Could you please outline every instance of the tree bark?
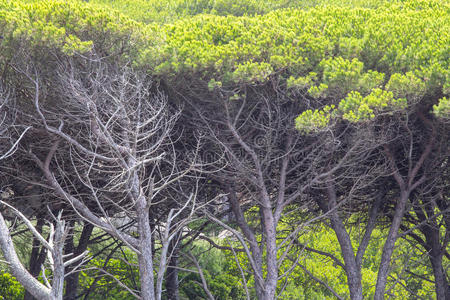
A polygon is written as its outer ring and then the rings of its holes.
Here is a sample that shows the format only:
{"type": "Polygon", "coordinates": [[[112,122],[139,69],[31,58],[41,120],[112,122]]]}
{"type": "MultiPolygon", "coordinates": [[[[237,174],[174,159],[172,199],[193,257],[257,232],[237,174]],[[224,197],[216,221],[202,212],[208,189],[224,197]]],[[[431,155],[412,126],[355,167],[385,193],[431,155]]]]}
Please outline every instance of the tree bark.
{"type": "MultiPolygon", "coordinates": [[[[271,300],[275,299],[276,290],[278,278],[277,252],[276,237],[276,226],[274,221],[274,217],[270,206],[261,208],[263,216],[264,224],[264,232],[266,236],[266,245],[267,251],[266,255],[267,273],[265,284],[264,294],[262,298],[264,300],[271,300]]],[[[270,205],[270,202],[267,203],[270,205]]]]}
{"type": "Polygon", "coordinates": [[[58,219],[56,223],[54,237],[54,246],[52,250],[53,268],[53,273],[51,293],[51,298],[55,300],[63,300],[65,270],[63,258],[63,251],[65,240],[64,242],[65,234],[64,221],[61,220],[58,215],[58,219]]]}
{"type": "Polygon", "coordinates": [[[398,231],[400,227],[405,211],[410,192],[406,190],[401,190],[400,197],[396,206],[395,212],[389,232],[384,245],[378,273],[377,281],[376,285],[375,290],[374,300],[383,300],[389,272],[390,265],[392,254],[394,250],[396,241],[398,236],[398,231]]]}
{"type": "Polygon", "coordinates": [[[342,257],[343,255],[345,269],[350,296],[351,300],[362,300],[363,296],[360,267],[358,265],[350,237],[340,217],[336,208],[337,205],[336,192],[332,183],[329,183],[327,188],[328,200],[327,204],[320,202],[319,204],[322,210],[329,213],[329,218],[331,223],[331,227],[334,231],[338,240],[341,249],[342,257]]]}
{"type": "Polygon", "coordinates": [[[2,214],[0,212],[0,248],[2,251],[6,261],[8,261],[12,275],[23,285],[25,289],[29,291],[35,298],[45,300],[50,299],[54,299],[50,297],[51,290],[42,284],[29,273],[22,264],[19,259],[15,251],[13,243],[7,226],[2,214]]]}
{"type": "MultiPolygon", "coordinates": [[[[39,274],[41,270],[41,265],[44,263],[47,251],[45,247],[41,247],[39,242],[37,238],[33,237],[32,247],[32,251],[30,256],[29,265],[29,271],[32,276],[36,278],[39,274]]],[[[36,226],[36,230],[40,233],[42,233],[42,228],[44,224],[44,219],[38,217],[36,226]]],[[[33,300],[35,299],[29,291],[25,291],[24,300],[33,300]]]]}
{"type": "Polygon", "coordinates": [[[427,244],[430,248],[428,252],[429,257],[433,271],[435,280],[436,299],[450,299],[450,287],[447,281],[446,274],[444,270],[442,262],[443,254],[443,250],[442,246],[440,242],[440,234],[438,225],[435,219],[431,219],[431,224],[425,224],[423,228],[422,227],[422,232],[425,236],[427,244]]]}
{"type": "Polygon", "coordinates": [[[340,245],[344,261],[350,295],[351,300],[363,300],[363,293],[361,279],[361,273],[360,269],[357,264],[352,245],[350,238],[346,230],[344,225],[338,216],[331,216],[331,225],[336,234],[338,240],[340,245]]]}
{"type": "Polygon", "coordinates": [[[149,209],[147,206],[147,202],[145,197],[141,195],[138,198],[136,204],[137,219],[138,223],[139,243],[140,244],[138,256],[141,288],[141,300],[155,300],[154,282],[152,249],[152,236],[149,218],[149,209]]]}
{"type": "MultiPolygon", "coordinates": [[[[450,287],[448,284],[446,274],[443,268],[442,260],[447,244],[446,238],[441,245],[440,234],[440,226],[436,220],[435,213],[435,205],[430,201],[425,201],[422,199],[422,205],[416,204],[413,208],[419,223],[424,223],[419,229],[425,237],[425,241],[420,238],[416,238],[419,244],[427,251],[433,271],[435,279],[435,283],[436,299],[450,299],[450,287]]],[[[447,209],[441,206],[439,207],[444,212],[447,209]]],[[[444,215],[444,220],[447,221],[445,214],[444,215]]],[[[415,237],[410,233],[411,236],[415,237]]]]}
{"type": "Polygon", "coordinates": [[[435,279],[435,283],[436,299],[450,299],[450,286],[447,280],[445,271],[443,267],[442,260],[442,253],[441,255],[435,256],[430,256],[430,259],[435,279]]]}
{"type": "Polygon", "coordinates": [[[165,285],[167,293],[167,299],[175,300],[179,300],[179,293],[178,270],[177,268],[178,264],[178,256],[179,248],[177,244],[176,236],[170,243],[168,252],[171,256],[170,257],[166,274],[165,285]]]}
{"type": "MultiPolygon", "coordinates": [[[[78,246],[74,248],[73,240],[73,236],[68,238],[68,242],[65,250],[67,254],[73,253],[72,257],[76,257],[82,253],[87,249],[88,243],[93,230],[93,225],[89,223],[85,223],[79,240],[78,246]]],[[[75,300],[77,297],[77,292],[79,284],[79,273],[75,271],[75,273],[68,275],[65,280],[65,295],[64,299],[69,300],[75,300]]],[[[73,270],[73,266],[66,266],[66,272],[68,273],[73,270]]]]}

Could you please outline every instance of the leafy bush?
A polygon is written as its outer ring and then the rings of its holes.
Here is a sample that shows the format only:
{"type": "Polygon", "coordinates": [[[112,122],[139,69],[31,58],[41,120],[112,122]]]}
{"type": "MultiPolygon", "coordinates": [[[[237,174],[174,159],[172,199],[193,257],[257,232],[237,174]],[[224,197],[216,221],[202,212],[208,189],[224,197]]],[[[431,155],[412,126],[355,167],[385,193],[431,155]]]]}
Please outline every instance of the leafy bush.
{"type": "Polygon", "coordinates": [[[2,272],[0,275],[0,300],[16,300],[23,299],[24,293],[24,289],[18,281],[10,274],[6,272],[2,272]]]}

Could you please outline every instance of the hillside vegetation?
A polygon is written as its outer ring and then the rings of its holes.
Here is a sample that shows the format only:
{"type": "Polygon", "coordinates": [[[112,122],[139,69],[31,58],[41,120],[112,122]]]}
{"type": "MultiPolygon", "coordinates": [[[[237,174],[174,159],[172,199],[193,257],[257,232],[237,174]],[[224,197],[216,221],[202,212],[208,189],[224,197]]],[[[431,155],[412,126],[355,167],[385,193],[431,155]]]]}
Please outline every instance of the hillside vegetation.
{"type": "Polygon", "coordinates": [[[0,259],[0,299],[133,299],[353,299],[444,299],[449,296],[450,154],[450,2],[446,0],[240,0],[0,0],[0,248],[6,265],[0,259]]]}

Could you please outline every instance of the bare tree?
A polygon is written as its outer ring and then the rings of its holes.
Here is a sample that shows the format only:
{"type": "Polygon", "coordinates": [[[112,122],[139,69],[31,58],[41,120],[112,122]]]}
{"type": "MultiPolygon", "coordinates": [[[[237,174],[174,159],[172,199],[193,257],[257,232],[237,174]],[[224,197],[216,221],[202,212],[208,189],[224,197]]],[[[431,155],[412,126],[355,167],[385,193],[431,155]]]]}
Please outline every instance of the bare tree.
{"type": "MultiPolygon", "coordinates": [[[[31,294],[40,299],[62,299],[63,291],[64,269],[67,266],[81,259],[86,253],[81,253],[71,260],[64,262],[62,252],[66,231],[65,223],[61,218],[61,213],[55,218],[56,228],[50,222],[50,234],[48,242],[41,234],[42,222],[38,222],[36,228],[29,219],[18,210],[5,201],[11,200],[14,195],[14,191],[9,187],[2,187],[0,199],[0,247],[12,273],[17,279],[31,294]],[[33,276],[35,272],[28,272],[19,259],[15,249],[7,223],[3,215],[3,210],[7,210],[14,215],[21,219],[33,235],[35,239],[34,246],[41,243],[44,249],[42,257],[44,260],[46,251],[48,254],[48,258],[53,276],[52,284],[46,279],[44,272],[45,285],[36,280],[33,276]]],[[[15,115],[6,107],[12,104],[12,90],[6,91],[4,84],[0,81],[0,138],[1,142],[0,155],[0,161],[2,164],[13,155],[16,151],[20,142],[31,127],[32,126],[28,126],[20,132],[16,130],[23,126],[14,123],[15,115]]],[[[40,268],[42,264],[35,265],[40,268]]]]}
{"type": "Polygon", "coordinates": [[[44,177],[42,184],[50,188],[57,197],[72,208],[82,219],[103,230],[126,245],[137,254],[139,262],[140,282],[140,295],[128,290],[140,299],[161,299],[164,274],[170,259],[169,246],[179,231],[192,219],[197,208],[195,184],[177,194],[177,201],[172,201],[166,191],[170,189],[176,190],[175,184],[188,175],[195,182],[195,175],[192,171],[193,165],[186,157],[195,158],[195,153],[190,156],[175,149],[173,128],[179,116],[180,110],[169,106],[167,99],[145,74],[103,59],[93,56],[89,58],[56,59],[53,70],[44,72],[30,61],[24,66],[19,63],[14,66],[15,71],[27,81],[25,99],[33,101],[34,114],[21,110],[22,116],[31,115],[22,123],[31,124],[39,132],[41,139],[22,146],[22,153],[27,153],[41,171],[44,177]],[[136,226],[128,231],[121,230],[117,224],[119,217],[137,221],[136,226]],[[160,245],[158,252],[159,261],[154,261],[155,243],[160,245]],[[165,215],[150,215],[164,211],[165,215]],[[151,223],[157,219],[158,223],[151,223]]]}
{"type": "MultiPolygon", "coordinates": [[[[346,273],[348,287],[351,299],[363,299],[363,293],[361,269],[364,256],[381,211],[382,204],[388,191],[386,184],[389,171],[386,163],[380,154],[379,144],[375,143],[371,125],[356,129],[351,124],[343,124],[334,129],[317,134],[313,137],[323,141],[326,149],[316,156],[316,163],[312,166],[313,173],[324,174],[304,193],[321,209],[322,221],[334,231],[338,241],[343,260],[326,251],[318,250],[303,244],[301,250],[321,255],[325,258],[331,259],[336,267],[341,269],[346,273]],[[351,240],[347,221],[354,212],[366,215],[365,226],[363,233],[358,245],[353,244],[351,240]]],[[[315,280],[322,284],[319,276],[315,280]]]]}
{"type": "MultiPolygon", "coordinates": [[[[218,88],[212,94],[197,96],[194,91],[179,96],[191,104],[191,120],[204,127],[205,135],[209,137],[209,142],[204,148],[202,155],[209,177],[219,190],[218,193],[226,194],[222,199],[230,209],[234,220],[230,223],[210,212],[206,212],[209,218],[232,233],[242,245],[241,251],[245,251],[249,264],[245,269],[254,277],[256,296],[260,299],[276,299],[278,282],[287,276],[292,269],[285,274],[279,274],[279,267],[286,259],[295,241],[311,214],[307,213],[290,234],[285,235],[276,231],[282,217],[287,217],[294,206],[306,212],[311,202],[305,200],[305,192],[326,177],[327,173],[313,173],[314,167],[318,162],[317,158],[326,148],[323,142],[299,135],[294,126],[294,118],[307,107],[307,102],[294,101],[275,88],[278,84],[275,79],[270,84],[229,91],[224,88],[218,88]],[[250,214],[249,208],[254,208],[250,214]]],[[[222,249],[235,250],[230,247],[222,247],[222,249]]]]}
{"type": "Polygon", "coordinates": [[[426,181],[427,177],[427,167],[426,163],[430,156],[435,145],[436,137],[436,127],[424,116],[422,112],[418,111],[417,114],[418,118],[423,124],[424,128],[418,132],[410,129],[410,118],[406,118],[405,122],[400,122],[403,128],[409,134],[401,135],[406,141],[396,142],[397,152],[392,149],[393,145],[384,144],[384,153],[390,165],[394,179],[398,186],[399,192],[398,198],[389,232],[384,245],[380,265],[374,298],[378,300],[384,298],[385,289],[389,272],[391,258],[399,232],[400,226],[405,213],[409,208],[407,205],[412,193],[426,181]],[[430,134],[423,135],[428,130],[430,134]]]}
{"type": "Polygon", "coordinates": [[[12,100],[13,100],[12,90],[7,90],[3,82],[0,81],[0,161],[4,160],[13,155],[17,148],[21,140],[27,132],[31,127],[29,126],[23,126],[20,124],[15,124],[14,122],[15,116],[10,110],[6,110],[8,105],[14,105],[12,100]]]}
{"type": "Polygon", "coordinates": [[[12,273],[21,284],[35,297],[39,299],[48,299],[50,300],[63,299],[65,270],[66,267],[82,259],[88,252],[84,252],[66,261],[63,258],[63,252],[64,242],[68,232],[65,222],[61,217],[61,212],[55,219],[56,227],[50,222],[50,233],[48,241],[37,231],[28,218],[12,206],[0,200],[0,204],[6,206],[10,209],[23,221],[26,226],[47,250],[50,269],[53,275],[51,282],[46,278],[44,266],[42,272],[45,285],[41,283],[30,274],[22,264],[19,259],[17,254],[6,222],[2,214],[0,212],[0,247],[12,273]]]}
{"type": "MultiPolygon", "coordinates": [[[[449,190],[448,178],[449,172],[448,162],[449,144],[448,125],[444,124],[437,119],[424,115],[419,119],[423,121],[417,124],[415,130],[417,135],[419,130],[423,134],[433,128],[437,132],[430,134],[435,136],[435,145],[425,161],[422,173],[423,182],[410,196],[408,206],[412,208],[406,211],[400,229],[402,232],[401,236],[413,243],[422,247],[429,259],[434,275],[434,281],[437,299],[446,299],[450,297],[450,287],[448,283],[448,279],[443,264],[443,257],[450,258],[448,251],[450,216],[450,210],[448,198],[449,190]]],[[[424,147],[424,145],[419,144],[415,147],[424,147]]],[[[394,213],[387,214],[392,218],[394,213]]]]}

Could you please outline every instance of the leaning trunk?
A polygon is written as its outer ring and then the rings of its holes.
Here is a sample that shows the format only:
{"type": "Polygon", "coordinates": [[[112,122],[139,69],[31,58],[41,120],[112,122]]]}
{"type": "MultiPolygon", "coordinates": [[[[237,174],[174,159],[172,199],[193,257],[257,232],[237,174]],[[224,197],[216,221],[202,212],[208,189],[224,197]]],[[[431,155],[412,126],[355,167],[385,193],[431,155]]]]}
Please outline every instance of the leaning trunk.
{"type": "Polygon", "coordinates": [[[0,249],[2,250],[4,258],[8,263],[12,274],[22,285],[27,291],[30,291],[33,296],[39,299],[45,300],[46,299],[50,299],[50,289],[43,285],[30,274],[24,267],[21,263],[18,257],[14,247],[8,227],[4,219],[2,214],[0,212],[0,249]]]}
{"type": "Polygon", "coordinates": [[[394,250],[396,241],[398,236],[398,231],[400,227],[405,211],[406,206],[409,195],[409,191],[401,191],[400,198],[395,209],[395,213],[392,222],[383,250],[379,269],[378,274],[375,290],[374,300],[383,300],[386,286],[387,282],[392,254],[394,250]]]}
{"type": "Polygon", "coordinates": [[[330,183],[327,188],[328,199],[329,203],[320,202],[318,203],[323,212],[328,212],[331,226],[335,233],[339,243],[344,261],[348,287],[350,294],[350,298],[353,300],[362,300],[363,296],[360,267],[358,266],[350,237],[340,217],[336,208],[337,204],[336,193],[334,186],[330,183]]]}
{"type": "Polygon", "coordinates": [[[361,279],[361,274],[360,269],[357,264],[350,238],[342,222],[338,216],[335,211],[331,216],[331,226],[335,232],[340,246],[342,255],[344,260],[346,276],[351,300],[363,300],[363,295],[361,279]]]}

